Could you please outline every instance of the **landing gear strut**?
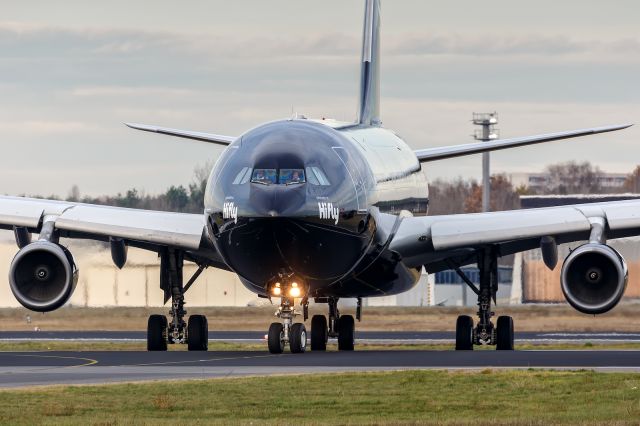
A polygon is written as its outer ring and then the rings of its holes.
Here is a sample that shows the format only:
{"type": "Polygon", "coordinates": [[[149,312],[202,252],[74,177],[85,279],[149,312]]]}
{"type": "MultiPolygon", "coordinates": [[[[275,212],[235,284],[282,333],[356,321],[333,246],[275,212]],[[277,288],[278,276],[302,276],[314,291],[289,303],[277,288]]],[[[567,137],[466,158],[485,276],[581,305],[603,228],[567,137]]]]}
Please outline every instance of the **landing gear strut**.
{"type": "MultiPolygon", "coordinates": [[[[293,323],[294,317],[300,314],[294,308],[294,298],[288,297],[282,297],[276,316],[282,320],[282,323],[276,322],[272,323],[269,329],[268,336],[268,344],[269,352],[273,354],[279,354],[283,352],[286,344],[289,344],[292,353],[302,353],[306,351],[307,337],[306,329],[303,323],[293,323]]],[[[303,303],[306,312],[306,303],[303,303]]]]}
{"type": "Polygon", "coordinates": [[[495,327],[491,320],[495,314],[491,309],[492,299],[495,304],[498,287],[498,269],[497,260],[498,256],[497,249],[492,246],[479,251],[478,264],[480,280],[479,287],[475,286],[458,267],[453,267],[456,271],[478,297],[478,324],[474,329],[472,317],[466,316],[459,316],[456,325],[456,350],[472,350],[474,345],[496,345],[497,350],[514,350],[514,343],[513,318],[506,316],[500,316],[495,327]]]}
{"type": "Polygon", "coordinates": [[[164,315],[151,315],[148,322],[147,335],[147,350],[152,351],[167,351],[167,344],[188,344],[188,351],[206,351],[208,347],[208,323],[206,317],[202,315],[192,315],[188,320],[188,325],[184,319],[187,313],[184,307],[185,303],[184,296],[185,291],[191,286],[205,267],[201,265],[187,284],[183,287],[183,269],[184,257],[182,252],[172,249],[166,249],[160,253],[161,262],[160,275],[160,286],[164,291],[164,303],[171,299],[171,307],[169,314],[171,318],[170,323],[164,315]]]}

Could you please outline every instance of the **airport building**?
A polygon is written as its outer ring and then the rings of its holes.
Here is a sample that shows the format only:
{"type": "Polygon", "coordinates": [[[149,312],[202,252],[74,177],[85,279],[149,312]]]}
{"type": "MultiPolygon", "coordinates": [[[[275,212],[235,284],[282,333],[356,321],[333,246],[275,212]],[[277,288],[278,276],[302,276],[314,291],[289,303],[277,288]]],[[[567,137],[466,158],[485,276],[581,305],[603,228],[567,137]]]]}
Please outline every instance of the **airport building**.
{"type": "MultiPolygon", "coordinates": [[[[564,183],[562,182],[554,182],[552,176],[548,173],[512,173],[507,176],[515,188],[522,187],[527,187],[533,190],[542,190],[550,186],[558,186],[564,183]]],[[[623,189],[629,173],[606,173],[602,172],[597,177],[599,185],[604,191],[619,192],[623,189]]]]}

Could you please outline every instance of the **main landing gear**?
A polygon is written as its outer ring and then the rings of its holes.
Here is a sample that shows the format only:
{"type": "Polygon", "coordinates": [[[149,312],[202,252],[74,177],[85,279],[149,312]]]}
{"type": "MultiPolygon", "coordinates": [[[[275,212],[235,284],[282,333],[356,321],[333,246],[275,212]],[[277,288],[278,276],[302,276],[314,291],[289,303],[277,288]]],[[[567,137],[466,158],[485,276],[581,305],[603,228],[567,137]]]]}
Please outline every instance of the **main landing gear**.
{"type": "MultiPolygon", "coordinates": [[[[354,317],[350,315],[340,315],[338,308],[337,309],[338,298],[316,298],[316,302],[327,302],[329,309],[328,321],[324,315],[313,315],[311,323],[311,347],[312,351],[326,351],[326,347],[329,337],[337,338],[338,342],[338,349],[341,351],[353,351],[355,342],[355,324],[354,317]]],[[[360,320],[361,310],[361,300],[359,297],[356,317],[360,320]]]]}
{"type": "Polygon", "coordinates": [[[514,328],[513,319],[509,316],[499,316],[495,326],[490,319],[496,314],[491,311],[491,301],[495,303],[498,286],[498,278],[497,251],[495,247],[489,247],[480,251],[478,255],[478,264],[480,279],[479,287],[475,286],[457,266],[452,267],[478,297],[478,323],[475,328],[473,320],[470,316],[463,315],[458,317],[456,324],[456,350],[473,350],[473,345],[495,345],[497,350],[514,350],[514,328]]]}
{"type": "Polygon", "coordinates": [[[165,303],[171,298],[170,321],[163,315],[151,315],[148,320],[147,333],[147,351],[167,351],[167,344],[187,344],[189,351],[206,351],[208,347],[208,323],[205,315],[191,315],[186,323],[184,319],[187,313],[184,307],[184,294],[192,285],[204,269],[204,265],[200,267],[185,286],[183,286],[183,253],[172,249],[168,249],[160,253],[161,260],[160,285],[165,294],[165,303]]]}

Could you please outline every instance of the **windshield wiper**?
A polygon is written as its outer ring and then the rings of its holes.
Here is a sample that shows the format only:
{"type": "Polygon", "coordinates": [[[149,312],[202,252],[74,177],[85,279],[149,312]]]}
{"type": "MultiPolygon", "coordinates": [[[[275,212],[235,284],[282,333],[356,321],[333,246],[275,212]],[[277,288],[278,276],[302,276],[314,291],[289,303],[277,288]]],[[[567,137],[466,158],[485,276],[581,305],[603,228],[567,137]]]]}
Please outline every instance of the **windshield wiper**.
{"type": "Polygon", "coordinates": [[[257,180],[255,181],[251,181],[251,183],[253,183],[265,185],[269,185],[269,183],[267,182],[257,180]]]}

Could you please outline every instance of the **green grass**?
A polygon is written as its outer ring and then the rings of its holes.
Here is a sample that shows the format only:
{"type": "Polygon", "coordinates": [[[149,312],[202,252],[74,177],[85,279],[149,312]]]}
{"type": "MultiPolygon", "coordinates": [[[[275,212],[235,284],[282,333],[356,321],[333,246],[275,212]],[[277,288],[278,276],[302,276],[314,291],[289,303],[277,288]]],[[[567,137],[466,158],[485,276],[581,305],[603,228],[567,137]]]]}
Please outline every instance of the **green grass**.
{"type": "Polygon", "coordinates": [[[252,424],[508,424],[543,425],[568,424],[637,424],[640,420],[640,374],[536,371],[499,371],[486,370],[479,372],[414,371],[370,373],[267,377],[92,386],[70,386],[23,390],[8,390],[0,392],[0,423],[9,424],[252,424]]]}

